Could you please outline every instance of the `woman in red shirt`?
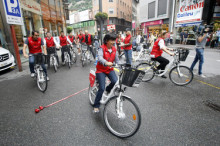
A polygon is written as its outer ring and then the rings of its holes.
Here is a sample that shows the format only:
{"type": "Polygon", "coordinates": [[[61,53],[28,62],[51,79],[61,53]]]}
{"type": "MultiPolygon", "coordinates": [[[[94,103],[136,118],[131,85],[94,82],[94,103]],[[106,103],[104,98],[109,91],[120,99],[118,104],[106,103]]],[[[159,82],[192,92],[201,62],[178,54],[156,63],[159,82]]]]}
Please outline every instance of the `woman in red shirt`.
{"type": "MultiPolygon", "coordinates": [[[[169,48],[168,49],[165,45],[165,43],[164,39],[167,38],[167,32],[164,32],[164,34],[163,32],[155,42],[153,48],[151,52],[151,56],[152,60],[158,61],[160,64],[157,68],[157,70],[165,70],[166,65],[169,64],[169,60],[163,57],[162,56],[163,51],[164,51],[168,54],[172,56],[175,54],[169,51],[170,50],[174,50],[169,48]]],[[[164,75],[160,77],[165,78],[167,77],[164,75]]]]}
{"type": "Polygon", "coordinates": [[[119,47],[119,44],[120,46],[122,41],[123,43],[123,37],[122,39],[121,34],[118,34],[118,35],[116,39],[117,48],[119,55],[121,54],[121,50],[123,50],[123,47],[119,47]]]}

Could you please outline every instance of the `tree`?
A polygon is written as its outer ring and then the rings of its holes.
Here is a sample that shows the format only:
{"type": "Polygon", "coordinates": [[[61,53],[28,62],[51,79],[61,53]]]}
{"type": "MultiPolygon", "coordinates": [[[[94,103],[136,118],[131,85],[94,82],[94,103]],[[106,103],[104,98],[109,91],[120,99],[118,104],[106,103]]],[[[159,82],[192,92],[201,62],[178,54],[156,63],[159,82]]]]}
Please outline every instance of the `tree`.
{"type": "Polygon", "coordinates": [[[96,20],[100,21],[103,20],[104,20],[108,18],[108,14],[104,12],[102,13],[103,12],[98,12],[95,16],[96,20]]]}
{"type": "Polygon", "coordinates": [[[67,32],[68,34],[71,33],[73,28],[69,26],[67,28],[67,32]]]}

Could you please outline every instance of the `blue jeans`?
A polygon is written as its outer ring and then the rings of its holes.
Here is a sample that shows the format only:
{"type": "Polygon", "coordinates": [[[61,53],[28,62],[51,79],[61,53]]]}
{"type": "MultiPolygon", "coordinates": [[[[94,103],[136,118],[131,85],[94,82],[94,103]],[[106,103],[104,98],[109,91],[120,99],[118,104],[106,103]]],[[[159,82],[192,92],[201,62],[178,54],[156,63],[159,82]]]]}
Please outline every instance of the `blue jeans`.
{"type": "MultiPolygon", "coordinates": [[[[32,56],[29,56],[29,65],[30,71],[31,73],[35,73],[34,68],[34,61],[35,63],[34,59],[35,59],[33,55],[34,54],[28,54],[32,56]]],[[[40,65],[42,66],[43,70],[46,74],[47,76],[47,71],[45,65],[45,64],[40,65]]]]}
{"type": "Polygon", "coordinates": [[[196,55],[194,60],[190,68],[193,72],[193,69],[197,62],[199,61],[199,72],[198,72],[200,76],[202,73],[202,66],[204,62],[204,49],[202,49],[196,48],[196,55]]]}
{"type": "Polygon", "coordinates": [[[114,86],[117,81],[117,77],[114,71],[112,71],[108,74],[102,73],[96,73],[96,78],[98,81],[99,85],[99,89],[97,93],[95,101],[93,106],[96,108],[99,108],[100,106],[100,101],[102,97],[103,93],[105,89],[105,80],[106,76],[108,77],[111,82],[107,88],[106,86],[106,91],[108,92],[112,91],[111,90],[114,86]]]}
{"type": "Polygon", "coordinates": [[[131,66],[132,58],[132,50],[124,50],[126,60],[126,64],[130,64],[131,66]]]}

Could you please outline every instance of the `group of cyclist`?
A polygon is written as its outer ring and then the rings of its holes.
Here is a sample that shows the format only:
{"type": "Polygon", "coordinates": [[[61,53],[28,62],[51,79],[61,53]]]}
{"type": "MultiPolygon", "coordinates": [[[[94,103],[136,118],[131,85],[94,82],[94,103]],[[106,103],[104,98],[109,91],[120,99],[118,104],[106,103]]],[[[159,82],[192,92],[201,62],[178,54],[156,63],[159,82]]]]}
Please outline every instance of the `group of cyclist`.
{"type": "MultiPolygon", "coordinates": [[[[49,32],[46,35],[44,42],[39,36],[39,32],[33,30],[32,36],[26,39],[23,50],[24,56],[28,58],[29,56],[29,64],[31,75],[31,77],[34,77],[34,57],[31,56],[31,54],[40,53],[42,52],[41,46],[42,48],[43,46],[44,54],[50,56],[47,52],[47,48],[54,47],[61,48],[62,56],[62,63],[64,63],[64,52],[62,49],[65,46],[69,44],[71,47],[74,43],[78,49],[78,54],[80,54],[80,43],[84,43],[88,46],[88,50],[90,50],[95,60],[96,54],[92,47],[93,42],[98,40],[98,35],[96,34],[93,40],[93,36],[86,31],[84,35],[82,31],[80,31],[80,34],[76,34],[74,37],[71,32],[69,36],[65,36],[63,31],[58,39],[53,38],[49,32]],[[27,55],[26,51],[27,45],[29,49],[29,55],[27,55]]],[[[111,33],[105,35],[104,42],[100,47],[98,43],[96,46],[99,46],[97,53],[98,62],[96,66],[96,77],[99,84],[99,89],[96,96],[93,112],[98,114],[99,110],[100,102],[102,95],[105,90],[106,90],[107,95],[111,90],[117,81],[117,77],[112,67],[114,62],[117,63],[119,62],[118,54],[117,50],[115,46],[116,40],[116,36],[111,33]],[[106,75],[110,80],[111,82],[107,88],[105,88],[105,79],[106,75]]],[[[160,36],[155,42],[153,48],[151,52],[151,57],[155,60],[161,64],[157,67],[157,70],[164,70],[166,66],[170,61],[163,57],[162,56],[163,51],[172,56],[175,54],[169,51],[173,50],[165,46],[164,38],[165,39],[168,32],[163,32],[160,36]]],[[[132,39],[130,31],[126,29],[126,38],[124,39],[124,43],[117,46],[123,47],[126,55],[126,63],[131,64],[132,52],[132,39]]],[[[45,65],[43,63],[42,67],[46,74],[47,75],[47,72],[45,65]]],[[[68,51],[69,55],[71,56],[70,52],[68,51]]],[[[166,78],[165,75],[161,77],[166,78]]],[[[47,80],[50,78],[47,76],[47,80]]],[[[58,56],[57,57],[58,60],[58,56]]]]}
{"type": "MultiPolygon", "coordinates": [[[[25,40],[23,50],[23,54],[25,58],[29,58],[29,66],[31,74],[31,78],[35,76],[34,65],[34,54],[38,53],[42,53],[42,47],[44,51],[45,56],[46,54],[47,56],[48,67],[50,67],[50,54],[51,56],[50,48],[55,47],[53,48],[61,49],[61,58],[63,66],[64,64],[64,47],[73,47],[75,44],[78,50],[78,55],[80,55],[80,45],[83,44],[88,46],[88,50],[90,50],[91,51],[94,58],[95,60],[95,53],[92,47],[93,42],[93,38],[91,34],[90,35],[86,29],[85,34],[84,35],[82,31],[80,31],[80,34],[75,36],[71,33],[67,36],[65,36],[63,31],[60,32],[60,36],[58,37],[52,37],[51,33],[49,32],[46,33],[46,35],[45,39],[41,39],[43,38],[39,37],[39,33],[38,31],[34,31],[32,32],[32,36],[29,37],[25,40]],[[29,54],[28,55],[26,51],[26,50],[28,46],[29,52],[29,54]]],[[[47,76],[47,80],[49,80],[49,78],[47,74],[47,70],[45,64],[42,64],[42,67],[47,76]]],[[[70,53],[70,49],[67,49],[67,51],[70,57],[70,61],[72,57],[70,53]]],[[[57,52],[55,55],[57,59],[58,65],[59,63],[59,58],[57,54],[57,52]]],[[[97,45],[97,38],[96,40],[95,39],[97,45]]]]}

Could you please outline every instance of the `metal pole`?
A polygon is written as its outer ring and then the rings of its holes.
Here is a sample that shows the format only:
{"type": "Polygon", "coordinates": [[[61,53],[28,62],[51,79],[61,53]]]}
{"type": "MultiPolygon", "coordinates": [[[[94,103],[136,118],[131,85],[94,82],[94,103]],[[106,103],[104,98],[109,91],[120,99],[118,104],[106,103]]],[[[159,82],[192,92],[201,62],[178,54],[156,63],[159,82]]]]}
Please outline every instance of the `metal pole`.
{"type": "MultiPolygon", "coordinates": [[[[101,45],[103,42],[103,38],[102,40],[103,36],[103,20],[101,18],[100,23],[100,35],[101,45]]],[[[99,0],[99,12],[102,12],[102,0],[99,0]]]]}

